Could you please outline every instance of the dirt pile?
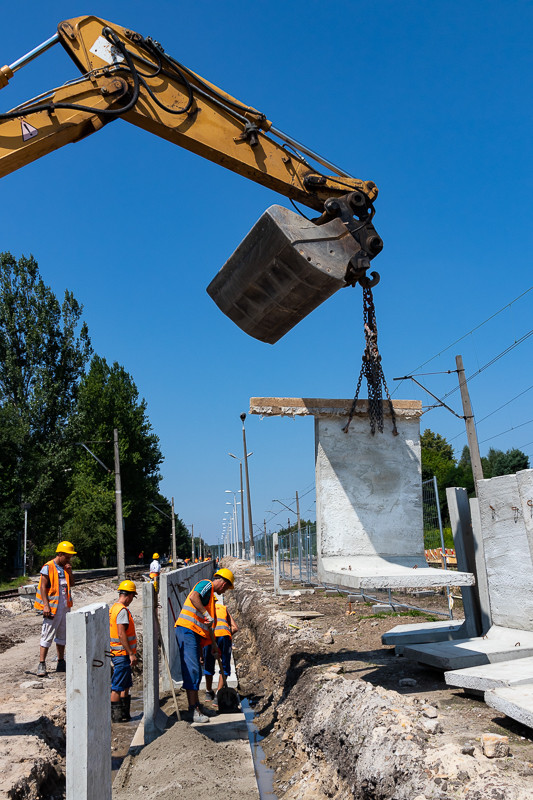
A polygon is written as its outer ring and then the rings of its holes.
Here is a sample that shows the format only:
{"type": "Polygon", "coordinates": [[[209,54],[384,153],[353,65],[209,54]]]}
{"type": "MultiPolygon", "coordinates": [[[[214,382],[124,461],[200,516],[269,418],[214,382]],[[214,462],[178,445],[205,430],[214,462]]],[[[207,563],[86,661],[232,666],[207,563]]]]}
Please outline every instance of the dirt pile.
{"type": "Polygon", "coordinates": [[[346,613],[346,598],[303,595],[295,600],[302,610],[311,607],[325,615],[311,621],[297,620],[283,612],[296,608],[294,600],[272,597],[272,578],[260,568],[251,572],[237,562],[232,566],[237,576],[232,602],[240,624],[247,628],[236,638],[235,647],[242,690],[251,696],[269,765],[276,770],[276,791],[282,800],[453,800],[525,800],[533,794],[533,751],[527,730],[519,727],[510,744],[514,758],[489,760],[482,752],[480,738],[486,730],[510,734],[493,720],[493,710],[446,688],[440,675],[425,672],[420,666],[395,658],[391,649],[381,647],[380,634],[402,620],[372,619],[363,606],[358,618],[346,613]]]}
{"type": "Polygon", "coordinates": [[[206,794],[214,794],[218,797],[239,800],[257,800],[257,789],[253,772],[234,769],[240,758],[239,741],[213,741],[203,733],[204,728],[195,729],[187,721],[176,722],[160,737],[142,749],[139,754],[125,762],[113,787],[113,800],[129,800],[137,793],[141,793],[143,800],[168,800],[175,797],[181,800],[194,800],[206,794]]]}

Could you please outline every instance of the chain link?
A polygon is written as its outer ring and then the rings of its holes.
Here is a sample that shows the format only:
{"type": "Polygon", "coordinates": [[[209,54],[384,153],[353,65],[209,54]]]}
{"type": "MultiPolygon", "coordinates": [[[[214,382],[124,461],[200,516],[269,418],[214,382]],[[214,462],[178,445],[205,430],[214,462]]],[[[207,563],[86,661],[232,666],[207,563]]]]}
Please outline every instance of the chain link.
{"type": "Polygon", "coordinates": [[[393,435],[398,436],[395,412],[383,371],[377,342],[378,334],[376,318],[372,289],[368,287],[363,289],[363,315],[365,339],[365,348],[362,358],[362,364],[355,394],[349,414],[348,421],[342,430],[347,434],[355,411],[363,377],[366,378],[368,390],[368,410],[371,433],[375,434],[376,428],[382,433],[384,428],[383,411],[383,386],[388,402],[393,424],[393,435]]]}

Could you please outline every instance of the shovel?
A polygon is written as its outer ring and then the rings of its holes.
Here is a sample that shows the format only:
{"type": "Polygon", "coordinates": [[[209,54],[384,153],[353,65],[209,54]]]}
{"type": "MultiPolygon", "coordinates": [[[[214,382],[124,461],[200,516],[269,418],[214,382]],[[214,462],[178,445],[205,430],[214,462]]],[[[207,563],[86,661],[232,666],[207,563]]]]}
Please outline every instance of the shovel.
{"type": "Polygon", "coordinates": [[[226,713],[238,711],[240,707],[239,695],[235,689],[228,687],[226,677],[224,673],[220,656],[217,660],[220,672],[223,682],[223,687],[218,690],[217,695],[217,700],[219,712],[226,712],[226,713]]]}

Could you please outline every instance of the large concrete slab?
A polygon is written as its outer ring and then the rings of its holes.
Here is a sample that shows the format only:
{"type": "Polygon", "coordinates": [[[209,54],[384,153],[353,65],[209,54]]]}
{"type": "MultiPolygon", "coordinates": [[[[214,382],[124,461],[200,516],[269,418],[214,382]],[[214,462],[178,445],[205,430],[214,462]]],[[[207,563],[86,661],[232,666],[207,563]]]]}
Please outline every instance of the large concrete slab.
{"type": "Polygon", "coordinates": [[[533,633],[520,630],[493,626],[485,636],[447,642],[417,645],[406,647],[404,653],[407,658],[444,670],[453,670],[533,656],[533,633]]]}
{"type": "Polygon", "coordinates": [[[492,620],[494,625],[515,628],[533,632],[533,564],[526,525],[532,510],[527,504],[527,500],[533,498],[533,470],[525,470],[515,475],[505,475],[477,482],[484,550],[492,620]]]}
{"type": "Polygon", "coordinates": [[[423,409],[419,401],[398,400],[393,403],[398,435],[392,434],[392,419],[388,403],[383,403],[384,432],[371,434],[367,400],[358,401],[349,431],[343,431],[352,405],[351,399],[277,398],[251,398],[249,412],[266,416],[315,416],[315,458],[318,570],[319,581],[352,589],[413,588],[472,585],[475,581],[473,574],[428,568],[424,554],[419,420],[423,409]]]}
{"type": "Polygon", "coordinates": [[[441,621],[398,625],[382,635],[382,644],[390,646],[399,646],[404,647],[410,644],[418,644],[434,642],[448,641],[460,638],[464,638],[464,619],[457,620],[445,620],[441,621]]]}
{"type": "Polygon", "coordinates": [[[525,686],[521,686],[518,688],[501,688],[485,692],[485,702],[494,709],[503,713],[507,716],[530,728],[533,728],[533,687],[525,686]]]}
{"type": "Polygon", "coordinates": [[[448,685],[483,692],[496,688],[503,688],[533,683],[533,657],[511,660],[507,661],[451,671],[444,674],[445,680],[448,685]]]}

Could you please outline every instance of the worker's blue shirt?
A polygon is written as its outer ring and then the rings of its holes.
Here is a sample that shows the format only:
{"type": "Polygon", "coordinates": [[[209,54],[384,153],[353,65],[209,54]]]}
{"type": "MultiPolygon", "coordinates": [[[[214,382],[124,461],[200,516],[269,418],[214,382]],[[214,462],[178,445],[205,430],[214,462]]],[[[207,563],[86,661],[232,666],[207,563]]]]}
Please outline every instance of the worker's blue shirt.
{"type": "Polygon", "coordinates": [[[197,583],[193,588],[193,590],[198,592],[201,598],[202,604],[206,607],[211,597],[212,581],[208,580],[202,580],[197,583]]]}

